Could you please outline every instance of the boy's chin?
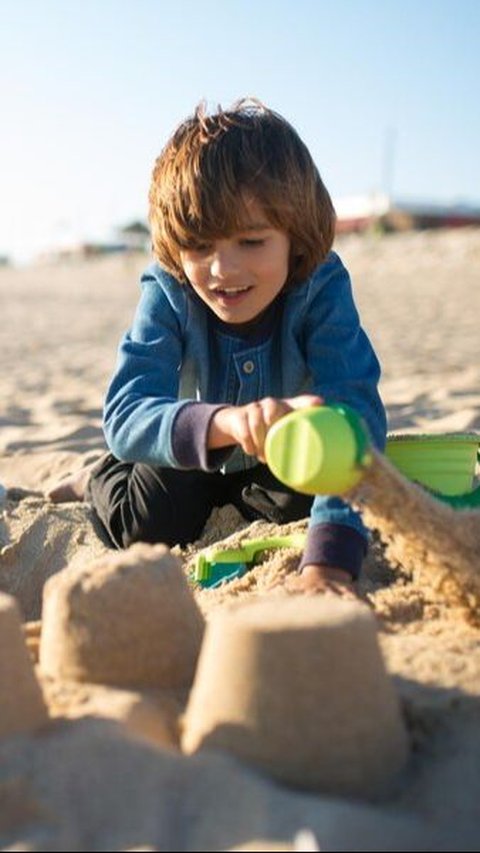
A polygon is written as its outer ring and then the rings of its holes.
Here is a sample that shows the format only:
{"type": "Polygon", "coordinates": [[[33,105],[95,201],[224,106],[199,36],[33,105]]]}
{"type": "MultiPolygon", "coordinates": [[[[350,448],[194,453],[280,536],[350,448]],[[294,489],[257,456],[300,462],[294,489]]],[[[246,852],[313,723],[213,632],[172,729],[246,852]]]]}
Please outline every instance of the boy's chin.
{"type": "Polygon", "coordinates": [[[230,325],[236,325],[241,326],[255,321],[263,315],[269,306],[261,308],[252,308],[249,310],[246,306],[242,309],[244,310],[223,308],[216,306],[212,310],[221,321],[230,325]]]}
{"type": "Polygon", "coordinates": [[[262,311],[258,314],[254,313],[250,314],[240,317],[238,315],[234,317],[230,315],[217,314],[217,315],[221,321],[228,324],[232,326],[236,326],[241,327],[249,324],[256,321],[263,313],[262,311]]]}

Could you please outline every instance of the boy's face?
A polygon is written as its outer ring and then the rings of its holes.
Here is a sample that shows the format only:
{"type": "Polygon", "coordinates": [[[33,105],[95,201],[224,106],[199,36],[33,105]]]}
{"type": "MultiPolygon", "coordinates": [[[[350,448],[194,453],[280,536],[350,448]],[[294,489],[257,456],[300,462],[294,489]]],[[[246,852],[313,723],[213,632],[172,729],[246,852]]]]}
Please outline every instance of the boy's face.
{"type": "Polygon", "coordinates": [[[227,238],[218,239],[195,248],[181,250],[180,257],[185,275],[198,295],[222,321],[235,324],[245,323],[259,316],[270,304],[282,289],[286,281],[289,267],[290,238],[285,233],[271,226],[259,204],[252,198],[245,203],[246,213],[244,229],[227,238]]]}

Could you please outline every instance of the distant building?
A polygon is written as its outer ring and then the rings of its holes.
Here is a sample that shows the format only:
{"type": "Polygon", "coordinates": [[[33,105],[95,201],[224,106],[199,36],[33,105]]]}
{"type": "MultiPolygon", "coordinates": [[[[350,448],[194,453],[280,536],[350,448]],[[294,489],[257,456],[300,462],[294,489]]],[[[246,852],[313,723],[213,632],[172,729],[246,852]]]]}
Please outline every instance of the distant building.
{"type": "Polygon", "coordinates": [[[124,226],[112,229],[112,239],[93,241],[73,241],[68,243],[64,242],[50,249],[43,252],[36,258],[36,262],[41,264],[76,263],[101,257],[121,254],[128,256],[134,253],[141,252],[149,253],[151,249],[151,238],[148,226],[137,219],[124,226]]]}
{"type": "Polygon", "coordinates": [[[117,232],[123,243],[125,243],[129,251],[135,251],[146,252],[150,251],[151,241],[150,231],[148,227],[144,222],[138,220],[132,222],[127,225],[117,229],[117,232]]]}
{"type": "Polygon", "coordinates": [[[411,201],[390,198],[382,193],[362,196],[354,196],[336,199],[334,203],[337,214],[336,234],[360,232],[371,230],[391,231],[420,230],[430,228],[457,227],[472,225],[480,226],[480,207],[463,204],[441,204],[433,202],[411,201]]]}
{"type": "Polygon", "coordinates": [[[124,254],[128,252],[128,247],[125,243],[105,242],[80,242],[80,243],[60,247],[46,251],[40,254],[37,259],[37,263],[43,264],[72,263],[115,254],[124,254]]]}

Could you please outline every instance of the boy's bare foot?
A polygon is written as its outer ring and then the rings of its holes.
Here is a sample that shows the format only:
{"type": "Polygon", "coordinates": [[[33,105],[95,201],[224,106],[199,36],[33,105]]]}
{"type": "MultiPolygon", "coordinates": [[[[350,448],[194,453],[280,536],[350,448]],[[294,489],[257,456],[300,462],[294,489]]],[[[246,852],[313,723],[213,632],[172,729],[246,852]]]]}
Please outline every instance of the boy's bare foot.
{"type": "Polygon", "coordinates": [[[303,567],[302,571],[299,575],[291,576],[287,579],[286,586],[288,592],[299,594],[305,594],[309,595],[318,594],[331,594],[353,600],[358,599],[352,580],[351,575],[345,570],[317,564],[309,564],[303,567]]]}
{"type": "Polygon", "coordinates": [[[47,498],[55,503],[71,502],[84,500],[86,487],[94,464],[91,464],[69,476],[64,479],[46,493],[47,498]]]}

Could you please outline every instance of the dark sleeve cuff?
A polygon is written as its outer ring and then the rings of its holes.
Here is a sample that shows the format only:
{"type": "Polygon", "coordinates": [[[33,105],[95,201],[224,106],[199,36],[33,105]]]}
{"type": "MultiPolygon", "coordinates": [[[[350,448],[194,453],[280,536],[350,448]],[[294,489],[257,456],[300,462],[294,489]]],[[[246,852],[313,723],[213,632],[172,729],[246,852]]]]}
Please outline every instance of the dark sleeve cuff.
{"type": "Polygon", "coordinates": [[[357,579],[361,571],[362,563],[367,551],[367,542],[364,536],[351,527],[345,525],[325,523],[313,525],[308,529],[307,540],[299,567],[299,572],[307,563],[319,564],[342,569],[350,573],[353,579],[357,579]]]}
{"type": "Polygon", "coordinates": [[[191,402],[182,407],[174,420],[172,434],[172,450],[179,467],[183,469],[194,469],[208,471],[214,471],[219,469],[233,452],[235,446],[209,450],[207,446],[207,439],[210,422],[214,414],[226,406],[199,402],[191,402]]]}

